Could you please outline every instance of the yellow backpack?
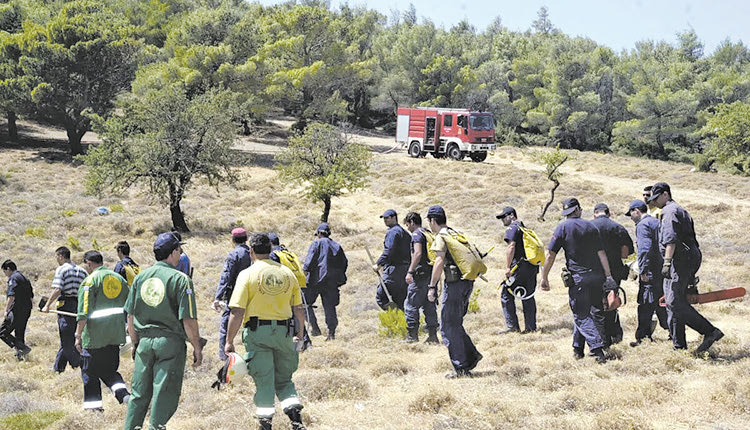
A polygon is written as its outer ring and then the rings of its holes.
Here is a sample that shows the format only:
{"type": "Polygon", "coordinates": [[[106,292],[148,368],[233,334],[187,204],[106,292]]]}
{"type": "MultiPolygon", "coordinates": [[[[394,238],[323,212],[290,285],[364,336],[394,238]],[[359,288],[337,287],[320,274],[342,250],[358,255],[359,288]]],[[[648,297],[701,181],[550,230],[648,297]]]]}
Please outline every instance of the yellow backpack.
{"type": "Polygon", "coordinates": [[[432,243],[434,242],[435,234],[428,229],[423,229],[422,232],[425,238],[426,244],[427,259],[430,265],[434,265],[436,257],[436,252],[432,248],[432,243]]]}
{"type": "Polygon", "coordinates": [[[545,251],[544,244],[533,230],[520,225],[518,226],[523,235],[523,243],[526,259],[531,264],[539,266],[545,264],[545,251]]]}
{"type": "Polygon", "coordinates": [[[301,288],[306,288],[306,278],[303,270],[302,265],[297,255],[293,252],[285,248],[282,248],[273,252],[278,256],[281,264],[289,268],[294,274],[301,288]]]}
{"type": "Polygon", "coordinates": [[[126,275],[126,280],[128,284],[128,286],[132,286],[134,279],[140,272],[140,267],[136,265],[126,264],[124,264],[123,267],[125,271],[126,275]]]}
{"type": "Polygon", "coordinates": [[[454,229],[448,228],[448,234],[440,233],[441,237],[445,240],[448,250],[452,258],[458,267],[462,274],[462,279],[473,280],[487,272],[487,268],[483,260],[483,256],[476,247],[476,246],[469,242],[467,237],[454,229]]]}

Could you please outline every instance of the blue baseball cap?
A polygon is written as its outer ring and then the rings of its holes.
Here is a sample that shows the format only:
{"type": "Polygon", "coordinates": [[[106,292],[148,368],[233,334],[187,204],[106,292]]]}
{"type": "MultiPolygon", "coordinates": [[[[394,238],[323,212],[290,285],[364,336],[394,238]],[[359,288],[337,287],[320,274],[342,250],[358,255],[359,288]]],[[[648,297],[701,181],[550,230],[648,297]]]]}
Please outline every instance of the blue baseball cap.
{"type": "Polygon", "coordinates": [[[267,233],[270,240],[273,245],[279,245],[280,241],[278,234],[274,232],[267,233]]]}
{"type": "Polygon", "coordinates": [[[646,204],[643,200],[637,199],[632,201],[631,202],[628,209],[624,214],[629,217],[633,209],[638,209],[639,211],[643,213],[647,213],[648,209],[646,204]]]}
{"type": "Polygon", "coordinates": [[[666,183],[662,182],[658,182],[652,186],[651,191],[651,195],[648,200],[648,202],[652,202],[656,200],[659,196],[665,192],[670,193],[671,198],[671,191],[670,186],[666,183]]]}
{"type": "Polygon", "coordinates": [[[427,218],[440,215],[444,217],[446,216],[444,209],[439,205],[434,205],[429,208],[427,212],[427,218]]]}
{"type": "Polygon", "coordinates": [[[565,216],[572,214],[580,205],[579,201],[575,198],[568,198],[563,201],[562,205],[563,209],[562,210],[562,215],[565,216]]]}
{"type": "Polygon", "coordinates": [[[328,223],[324,222],[318,225],[316,232],[323,232],[330,233],[330,227],[328,223]]]}
{"type": "Polygon", "coordinates": [[[393,209],[388,209],[379,217],[381,218],[392,217],[397,216],[397,212],[393,209]]]}
{"type": "Polygon", "coordinates": [[[178,239],[176,235],[172,232],[166,232],[159,235],[155,241],[153,247],[153,252],[171,252],[178,247],[185,243],[178,239]]]}

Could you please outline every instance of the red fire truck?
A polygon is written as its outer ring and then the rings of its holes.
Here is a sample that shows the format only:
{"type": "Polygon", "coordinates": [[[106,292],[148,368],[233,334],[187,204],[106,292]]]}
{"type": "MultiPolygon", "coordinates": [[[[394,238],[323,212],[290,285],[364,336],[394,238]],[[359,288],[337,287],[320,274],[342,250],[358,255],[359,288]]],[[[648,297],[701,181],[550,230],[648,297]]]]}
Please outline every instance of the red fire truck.
{"type": "Polygon", "coordinates": [[[399,107],[397,111],[397,118],[396,141],[407,145],[408,154],[412,157],[424,157],[428,152],[436,158],[441,158],[445,156],[458,160],[463,159],[467,154],[475,162],[485,161],[488,151],[496,150],[495,139],[494,122],[492,114],[488,112],[472,112],[467,109],[427,108],[413,108],[399,107]]]}

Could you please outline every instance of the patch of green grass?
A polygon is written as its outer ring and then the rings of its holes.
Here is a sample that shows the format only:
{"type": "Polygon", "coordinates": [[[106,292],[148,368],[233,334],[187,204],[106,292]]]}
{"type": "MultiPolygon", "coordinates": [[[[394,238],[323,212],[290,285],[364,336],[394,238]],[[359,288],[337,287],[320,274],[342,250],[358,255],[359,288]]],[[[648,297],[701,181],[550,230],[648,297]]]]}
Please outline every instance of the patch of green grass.
{"type": "Polygon", "coordinates": [[[123,205],[119,203],[116,203],[109,206],[109,209],[111,213],[120,213],[124,212],[124,207],[123,205]]]}
{"type": "Polygon", "coordinates": [[[75,215],[79,212],[75,210],[66,210],[62,212],[62,216],[65,217],[70,217],[75,215]]]}
{"type": "Polygon", "coordinates": [[[66,242],[69,247],[73,250],[76,251],[82,251],[81,243],[79,239],[78,239],[73,236],[68,236],[66,242]]]}
{"type": "Polygon", "coordinates": [[[407,333],[407,327],[404,312],[397,308],[391,308],[385,311],[382,311],[378,314],[379,322],[378,332],[380,336],[398,338],[404,338],[407,333]]]}
{"type": "Polygon", "coordinates": [[[45,235],[45,231],[44,227],[29,227],[25,229],[24,234],[26,236],[34,237],[39,238],[43,238],[45,235]]]}
{"type": "Polygon", "coordinates": [[[93,237],[91,241],[91,245],[93,249],[98,251],[102,251],[103,247],[100,245],[95,237],[93,237]]]}
{"type": "Polygon", "coordinates": [[[62,418],[66,414],[61,411],[40,410],[42,411],[26,412],[9,415],[0,419],[0,428],[9,430],[43,429],[62,418]]]}

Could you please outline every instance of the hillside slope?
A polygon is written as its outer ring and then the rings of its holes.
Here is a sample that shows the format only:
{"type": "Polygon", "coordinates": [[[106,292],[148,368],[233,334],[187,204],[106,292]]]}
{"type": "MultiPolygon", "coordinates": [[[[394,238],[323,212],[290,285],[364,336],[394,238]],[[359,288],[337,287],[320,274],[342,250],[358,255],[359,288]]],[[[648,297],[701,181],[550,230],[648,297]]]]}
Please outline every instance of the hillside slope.
{"type": "MultiPolygon", "coordinates": [[[[350,260],[349,283],[341,289],[340,324],[335,342],[314,338],[315,347],[302,355],[295,381],[305,404],[304,416],[311,429],[502,429],[506,428],[601,429],[747,428],[750,417],[750,337],[746,322],[750,316],[748,299],[703,305],[699,310],[727,334],[704,358],[672,350],[665,331],[657,329],[654,343],[629,349],[636,323],[634,298],[620,313],[627,341],[612,348],[618,359],[598,367],[590,357],[578,362],[571,357],[571,315],[559,275],[560,261],[553,270],[551,292],[538,292],[538,333],[497,335],[504,325],[498,290],[503,226],[493,215],[507,204],[515,206],[521,218],[547,242],[558,218],[561,199],[577,195],[589,219],[596,202],[609,203],[615,219],[633,232],[632,222],[620,214],[645,185],[661,180],[671,184],[676,199],[692,213],[705,259],[699,274],[703,291],[749,284],[750,234],[745,226],[750,215],[750,180],[724,174],[690,173],[690,166],[592,153],[579,153],[563,167],[562,185],[544,223],[536,219],[551,187],[533,156],[538,149],[501,148],[484,163],[408,158],[404,151],[384,152],[394,144],[391,139],[363,136],[375,153],[369,186],[363,191],[334,200],[330,220],[334,238],[342,243],[350,260]],[[402,218],[411,209],[424,214],[430,204],[444,205],[449,224],[468,233],[482,250],[497,247],[488,257],[489,283],[477,281],[479,312],[467,314],[465,326],[485,358],[477,369],[478,378],[447,381],[442,376],[450,367],[445,347],[403,343],[378,336],[378,312],[374,300],[376,281],[364,254],[364,246],[380,251],[385,230],[379,215],[387,208],[395,208],[402,218]]],[[[4,161],[0,169],[0,196],[5,206],[0,215],[0,259],[12,258],[33,281],[37,298],[48,293],[55,266],[54,249],[62,245],[78,245],[73,260],[80,262],[84,250],[100,247],[110,268],[115,264],[114,244],[124,238],[130,242],[135,260],[142,265],[154,264],[150,250],[156,233],[169,229],[169,210],[148,200],[138,188],[123,195],[100,199],[82,194],[85,168],[71,164],[59,142],[38,141],[0,150],[4,161]],[[93,214],[98,205],[115,209],[108,217],[93,214]]],[[[252,380],[218,391],[208,389],[220,364],[216,356],[219,316],[209,308],[225,255],[231,248],[228,231],[239,222],[251,231],[276,231],[287,246],[304,256],[322,209],[319,204],[300,199],[298,191],[284,188],[271,168],[274,143],[266,141],[255,165],[240,167],[241,181],[217,191],[203,183],[189,190],[183,205],[191,230],[184,248],[194,263],[201,332],[209,341],[201,368],[187,371],[180,406],[169,429],[224,429],[255,428],[252,380]]],[[[20,419],[15,413],[28,412],[34,417],[51,419],[50,429],[121,429],[125,409],[105,392],[104,413],[95,419],[81,410],[82,388],[78,371],[56,374],[50,369],[58,343],[54,316],[33,312],[27,337],[35,346],[27,362],[17,363],[8,348],[0,349],[0,428],[20,419]]],[[[127,382],[132,377],[132,361],[123,358],[120,368],[127,382]]],[[[279,410],[274,428],[287,428],[288,421],[279,410]]],[[[638,286],[630,280],[624,286],[632,299],[638,286]]],[[[699,337],[688,329],[691,351],[699,337]]],[[[252,141],[239,146],[254,151],[252,141]]]]}

